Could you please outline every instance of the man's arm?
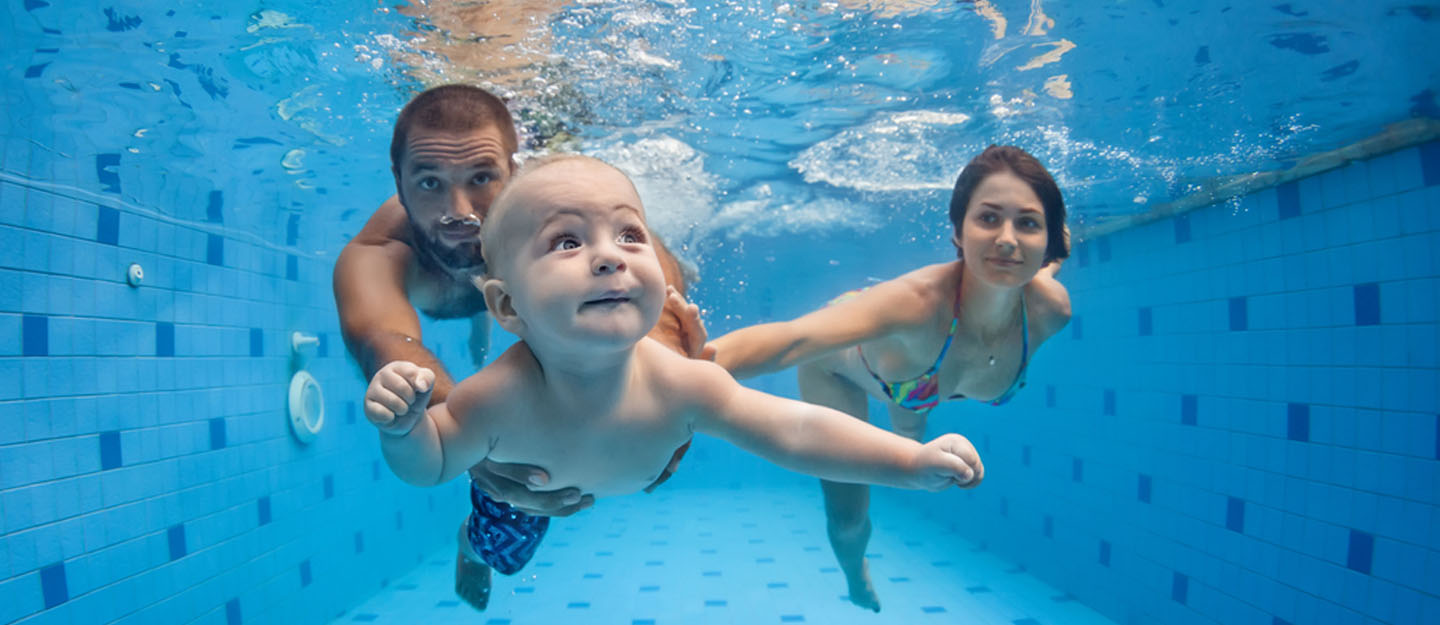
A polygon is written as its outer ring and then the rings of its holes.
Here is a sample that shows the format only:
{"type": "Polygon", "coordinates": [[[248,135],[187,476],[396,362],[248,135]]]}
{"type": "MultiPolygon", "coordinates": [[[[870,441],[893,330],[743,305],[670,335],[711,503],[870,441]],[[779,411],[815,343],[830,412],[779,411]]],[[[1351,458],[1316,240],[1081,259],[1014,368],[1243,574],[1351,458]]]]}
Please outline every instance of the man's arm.
{"type": "Polygon", "coordinates": [[[392,197],[375,214],[361,231],[341,252],[334,270],[334,290],[343,339],[368,380],[387,363],[398,360],[408,361],[436,372],[435,388],[430,398],[431,405],[445,401],[454,381],[435,356],[422,344],[419,318],[409,300],[405,282],[411,258],[411,249],[401,238],[407,223],[405,214],[397,199],[392,197]]]}

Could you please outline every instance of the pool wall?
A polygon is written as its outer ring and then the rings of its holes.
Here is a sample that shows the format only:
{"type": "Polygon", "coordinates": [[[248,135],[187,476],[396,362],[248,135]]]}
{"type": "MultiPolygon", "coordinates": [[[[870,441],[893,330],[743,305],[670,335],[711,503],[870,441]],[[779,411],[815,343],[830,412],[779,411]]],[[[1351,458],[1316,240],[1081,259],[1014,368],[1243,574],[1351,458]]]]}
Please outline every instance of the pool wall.
{"type": "MultiPolygon", "coordinates": [[[[451,541],[467,504],[461,480],[435,489],[415,489],[395,479],[381,458],[375,433],[357,407],[363,388],[361,376],[340,339],[331,291],[332,255],[310,254],[335,238],[335,226],[278,208],[316,201],[313,190],[248,188],[244,175],[211,181],[165,175],[126,153],[87,146],[85,135],[32,131],[39,142],[6,140],[3,170],[31,177],[0,180],[0,391],[0,623],[313,623],[331,620],[451,541]],[[323,384],[326,424],[314,442],[303,446],[290,433],[285,399],[293,369],[289,335],[298,329],[321,339],[306,367],[323,384]],[[125,284],[128,264],[142,264],[145,278],[137,289],[125,284]]],[[[427,325],[426,337],[454,367],[466,367],[465,330],[453,323],[427,325]]]]}
{"type": "Polygon", "coordinates": [[[1082,600],[1122,624],[1440,623],[1440,402],[1436,402],[1440,363],[1440,143],[1430,142],[1184,214],[1080,243],[1059,276],[1072,294],[1074,318],[1034,361],[1027,389],[1005,408],[946,407],[931,425],[968,434],[982,451],[989,476],[981,488],[945,499],[955,529],[1065,591],[1055,601],[1082,600]]]}

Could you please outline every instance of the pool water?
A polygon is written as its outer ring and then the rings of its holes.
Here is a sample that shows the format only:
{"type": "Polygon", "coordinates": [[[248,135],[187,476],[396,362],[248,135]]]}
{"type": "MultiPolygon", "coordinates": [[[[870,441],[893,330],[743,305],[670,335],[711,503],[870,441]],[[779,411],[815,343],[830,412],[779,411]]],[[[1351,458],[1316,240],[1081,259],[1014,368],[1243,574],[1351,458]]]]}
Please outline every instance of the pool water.
{"type": "MultiPolygon", "coordinates": [[[[0,623],[652,623],[1365,624],[1440,621],[1440,126],[1437,9],[1422,3],[1227,3],[896,0],[385,4],[334,0],[149,4],[15,0],[0,7],[5,82],[0,91],[0,578],[0,623]],[[990,143],[1022,145],[1054,172],[1069,206],[1074,252],[1061,271],[1075,315],[1033,358],[1026,388],[1006,407],[949,402],[931,414],[928,435],[959,431],[980,449],[988,473],[982,488],[940,494],[874,490],[871,572],[884,608],[878,616],[851,606],[828,546],[815,480],[781,471],[714,439],[698,439],[674,478],[655,493],[612,499],[557,523],[529,569],[497,580],[489,610],[475,614],[451,592],[455,529],[468,507],[464,482],[418,490],[392,477],[358,406],[364,383],[339,334],[330,281],[336,254],[394,188],[385,158],[395,113],[423,87],[450,81],[478,82],[509,99],[529,154],[577,149],[615,163],[635,180],[655,228],[700,275],[692,291],[712,335],[809,312],[839,293],[949,259],[948,191],[963,163],[990,143]],[[321,384],[325,424],[310,443],[291,433],[287,389],[302,369],[321,384]],[[295,331],[318,339],[300,355],[291,350],[295,331]]],[[[452,372],[471,372],[466,322],[424,321],[424,339],[452,372]]],[[[746,381],[760,390],[797,397],[793,373],[746,381]]]]}

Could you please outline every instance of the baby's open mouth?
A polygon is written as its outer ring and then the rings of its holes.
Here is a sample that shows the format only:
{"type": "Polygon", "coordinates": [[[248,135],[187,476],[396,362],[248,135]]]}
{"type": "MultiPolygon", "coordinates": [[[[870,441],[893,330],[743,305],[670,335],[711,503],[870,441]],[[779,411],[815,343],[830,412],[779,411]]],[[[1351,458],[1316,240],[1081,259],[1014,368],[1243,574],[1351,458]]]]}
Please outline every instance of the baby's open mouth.
{"type": "Polygon", "coordinates": [[[630,301],[630,297],[620,296],[612,296],[585,301],[582,305],[582,307],[596,306],[608,306],[622,304],[630,301]]]}

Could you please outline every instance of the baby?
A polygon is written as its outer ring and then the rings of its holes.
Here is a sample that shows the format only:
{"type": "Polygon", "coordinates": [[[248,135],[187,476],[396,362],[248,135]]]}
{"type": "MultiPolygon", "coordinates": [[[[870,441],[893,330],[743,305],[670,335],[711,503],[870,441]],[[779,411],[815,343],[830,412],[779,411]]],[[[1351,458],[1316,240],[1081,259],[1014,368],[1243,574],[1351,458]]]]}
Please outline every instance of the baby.
{"type": "MultiPolygon", "coordinates": [[[[765,394],[742,386],[714,362],[688,359],[646,336],[659,317],[667,292],[636,189],[622,172],[594,158],[560,154],[532,162],[520,172],[493,205],[480,231],[488,275],[475,281],[495,322],[521,339],[488,366],[455,386],[445,402],[426,409],[434,373],[407,362],[390,362],[373,377],[365,398],[365,415],[381,432],[382,450],[393,472],[409,483],[428,486],[448,481],[484,459],[544,467],[554,488],[574,487],[598,497],[634,493],[655,482],[696,431],[718,436],[783,467],[829,480],[928,490],[978,485],[984,473],[977,451],[964,437],[950,433],[923,445],[829,408],[765,394]]],[[[523,567],[542,537],[549,518],[529,516],[472,490],[475,507],[467,532],[479,558],[508,575],[523,567]]]]}

